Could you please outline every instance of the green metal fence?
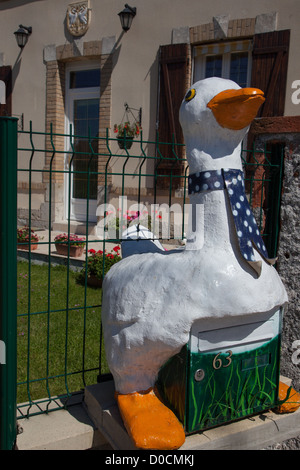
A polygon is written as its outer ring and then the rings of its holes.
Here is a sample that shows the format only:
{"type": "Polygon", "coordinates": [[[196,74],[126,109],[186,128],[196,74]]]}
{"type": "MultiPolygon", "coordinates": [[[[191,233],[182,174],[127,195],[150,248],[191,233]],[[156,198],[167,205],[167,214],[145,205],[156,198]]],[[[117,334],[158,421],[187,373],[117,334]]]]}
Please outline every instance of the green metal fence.
{"type": "Polygon", "coordinates": [[[284,144],[280,143],[274,144],[266,144],[262,148],[242,149],[242,159],[245,175],[246,191],[248,195],[250,204],[255,216],[269,255],[271,258],[275,258],[277,254],[280,228],[280,214],[282,186],[284,163],[284,144]]]}
{"type": "MultiPolygon", "coordinates": [[[[30,234],[32,229],[40,236],[35,250],[34,241],[18,241],[17,276],[10,277],[10,290],[6,290],[10,297],[17,284],[17,316],[12,315],[11,321],[17,321],[17,329],[12,325],[11,330],[15,336],[11,342],[17,341],[17,418],[20,419],[66,407],[81,399],[84,386],[111,378],[106,362],[101,329],[101,288],[89,286],[88,263],[95,255],[92,248],[103,261],[102,274],[115,253],[112,248],[120,245],[120,232],[139,212],[139,216],[132,223],[141,221],[143,207],[149,209],[142,222],[149,223],[151,210],[164,203],[171,207],[174,203],[183,207],[188,203],[187,190],[188,167],[186,161],[178,156],[178,146],[174,143],[160,143],[158,136],[150,141],[143,140],[143,135],[133,143],[132,148],[119,149],[117,139],[109,137],[109,130],[104,138],[73,135],[71,127],[69,133],[64,135],[55,133],[51,127],[48,133],[34,131],[31,123],[28,131],[18,131],[18,227],[27,225],[30,234]],[[63,231],[70,235],[74,230],[71,218],[74,181],[81,183],[83,178],[86,189],[83,205],[87,220],[81,222],[82,235],[85,239],[85,250],[81,258],[74,258],[71,253],[72,243],[68,242],[66,256],[58,255],[54,237],[58,233],[53,230],[54,223],[63,207],[67,214],[66,224],[63,231]],[[91,226],[95,228],[101,217],[90,223],[89,218],[97,203],[90,198],[91,181],[96,181],[98,188],[98,203],[102,203],[99,215],[107,217],[113,207],[112,225],[120,229],[110,234],[111,223],[102,223],[104,230],[91,233],[91,226]],[[130,214],[117,205],[118,198],[125,196],[135,203],[135,215],[130,214]]],[[[283,148],[271,148],[243,150],[241,155],[244,164],[248,195],[270,255],[275,256],[278,242],[280,201],[283,161],[283,148]]],[[[168,225],[167,236],[160,233],[159,238],[166,244],[180,244],[185,235],[186,212],[182,211],[182,229],[179,237],[174,235],[172,216],[168,215],[168,225]]],[[[4,229],[11,242],[15,241],[16,221],[4,229]]],[[[16,185],[11,183],[10,189],[16,194],[16,185]]],[[[153,216],[160,226],[160,214],[153,216]]],[[[2,278],[2,290],[6,288],[2,278]]]]}
{"type": "Polygon", "coordinates": [[[14,445],[16,434],[16,373],[17,361],[16,338],[16,235],[17,221],[16,217],[17,205],[16,193],[17,177],[17,143],[16,139],[17,127],[17,120],[13,118],[0,118],[0,176],[1,180],[0,215],[1,241],[0,247],[1,253],[0,288],[0,338],[1,342],[0,349],[0,450],[11,449],[14,445]]]}

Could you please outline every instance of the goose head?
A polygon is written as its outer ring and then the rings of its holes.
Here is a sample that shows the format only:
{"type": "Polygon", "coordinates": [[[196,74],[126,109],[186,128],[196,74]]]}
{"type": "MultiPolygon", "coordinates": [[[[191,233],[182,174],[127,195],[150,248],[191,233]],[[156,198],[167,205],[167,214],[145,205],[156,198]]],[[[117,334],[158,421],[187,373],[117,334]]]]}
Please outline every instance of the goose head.
{"type": "Polygon", "coordinates": [[[252,121],[255,117],[259,108],[265,99],[262,91],[256,88],[242,88],[233,81],[216,77],[212,77],[197,82],[189,89],[184,98],[180,108],[179,117],[185,140],[188,161],[191,173],[199,171],[218,169],[224,167],[241,169],[240,150],[240,144],[247,132],[252,121]]]}

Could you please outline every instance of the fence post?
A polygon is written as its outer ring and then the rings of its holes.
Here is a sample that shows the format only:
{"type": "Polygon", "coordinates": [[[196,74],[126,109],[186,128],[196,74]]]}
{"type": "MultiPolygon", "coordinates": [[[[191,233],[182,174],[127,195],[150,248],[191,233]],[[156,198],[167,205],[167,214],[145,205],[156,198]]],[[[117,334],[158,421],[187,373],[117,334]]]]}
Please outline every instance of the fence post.
{"type": "Polygon", "coordinates": [[[16,439],[16,414],[17,352],[17,294],[16,290],[17,282],[17,119],[9,117],[0,117],[0,231],[1,235],[0,252],[1,259],[0,270],[0,450],[7,450],[13,449],[16,439]]]}

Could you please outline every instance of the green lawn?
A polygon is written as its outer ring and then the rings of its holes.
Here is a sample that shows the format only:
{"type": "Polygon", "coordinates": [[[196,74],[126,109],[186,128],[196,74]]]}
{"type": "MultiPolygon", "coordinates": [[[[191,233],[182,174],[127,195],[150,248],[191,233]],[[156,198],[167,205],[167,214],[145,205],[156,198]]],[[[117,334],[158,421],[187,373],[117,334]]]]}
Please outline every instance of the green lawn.
{"type": "MultiPolygon", "coordinates": [[[[18,312],[18,326],[17,330],[18,338],[18,403],[80,390],[86,385],[96,383],[99,370],[101,299],[101,289],[86,287],[76,282],[76,274],[63,266],[53,267],[48,272],[48,266],[30,265],[26,262],[18,262],[18,292],[17,296],[18,312]]],[[[109,372],[104,358],[102,372],[109,372]]]]}

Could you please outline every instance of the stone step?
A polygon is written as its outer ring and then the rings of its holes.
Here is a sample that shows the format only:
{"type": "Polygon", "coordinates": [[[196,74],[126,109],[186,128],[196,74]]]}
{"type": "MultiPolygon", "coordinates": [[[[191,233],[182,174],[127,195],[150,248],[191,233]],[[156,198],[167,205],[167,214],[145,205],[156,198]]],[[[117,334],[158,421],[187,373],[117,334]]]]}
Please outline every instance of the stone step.
{"type": "MultiPolygon", "coordinates": [[[[70,224],[70,233],[74,233],[78,235],[86,235],[88,231],[88,235],[96,235],[96,223],[89,223],[87,227],[86,223],[82,222],[71,221],[70,224]]],[[[68,221],[63,221],[61,222],[54,222],[53,225],[52,230],[55,231],[66,233],[68,233],[69,227],[68,221]]]]}

